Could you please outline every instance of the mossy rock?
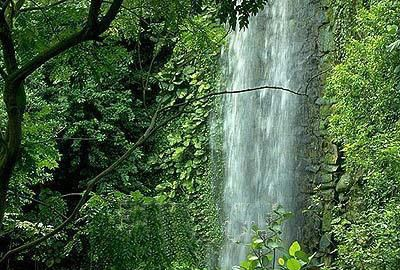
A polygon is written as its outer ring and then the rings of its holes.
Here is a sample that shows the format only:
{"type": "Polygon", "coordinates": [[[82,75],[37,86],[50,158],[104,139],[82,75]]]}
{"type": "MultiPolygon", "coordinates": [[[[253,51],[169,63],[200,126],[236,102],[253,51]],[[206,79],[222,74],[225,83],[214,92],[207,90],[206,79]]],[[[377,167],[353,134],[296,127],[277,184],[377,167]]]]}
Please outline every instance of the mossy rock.
{"type": "Polygon", "coordinates": [[[336,172],[339,168],[339,166],[337,165],[332,165],[324,164],[322,167],[323,171],[327,172],[332,173],[336,172]]]}
{"type": "Polygon", "coordinates": [[[350,190],[351,187],[353,183],[353,179],[350,175],[350,174],[345,173],[347,174],[342,175],[339,180],[336,186],[336,191],[339,193],[344,193],[350,190]]]}
{"type": "Polygon", "coordinates": [[[331,245],[332,243],[332,238],[330,233],[324,233],[321,238],[320,241],[319,245],[320,251],[326,252],[331,245]]]}
{"type": "Polygon", "coordinates": [[[324,159],[324,163],[331,165],[333,165],[337,163],[338,157],[338,156],[334,154],[333,154],[330,153],[326,154],[324,159]]]}
{"type": "Polygon", "coordinates": [[[333,218],[333,214],[331,209],[327,208],[325,208],[323,213],[322,222],[322,231],[327,232],[331,231],[332,227],[331,223],[332,223],[333,218]]]}
{"type": "Polygon", "coordinates": [[[333,180],[333,175],[330,173],[325,173],[327,174],[322,174],[321,177],[321,182],[324,183],[331,183],[333,180]]]}

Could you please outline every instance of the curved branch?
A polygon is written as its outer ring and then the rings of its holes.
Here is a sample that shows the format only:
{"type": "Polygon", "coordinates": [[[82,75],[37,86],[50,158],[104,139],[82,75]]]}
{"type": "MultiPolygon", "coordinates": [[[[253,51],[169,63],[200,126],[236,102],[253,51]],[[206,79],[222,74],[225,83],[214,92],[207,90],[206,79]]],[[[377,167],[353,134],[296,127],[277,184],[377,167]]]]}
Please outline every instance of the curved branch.
{"type": "Polygon", "coordinates": [[[79,197],[83,195],[82,193],[67,193],[69,194],[65,194],[60,197],[62,198],[75,196],[79,196],[79,197]]]}
{"type": "Polygon", "coordinates": [[[245,93],[252,92],[259,90],[277,90],[290,93],[294,95],[303,96],[308,97],[308,94],[299,92],[300,88],[298,91],[294,91],[290,89],[282,87],[265,85],[257,87],[238,90],[231,90],[212,93],[205,95],[201,97],[190,99],[186,101],[168,106],[162,109],[162,111],[164,111],[174,107],[178,107],[193,103],[194,102],[198,101],[207,100],[210,98],[223,95],[228,95],[245,93]]]}
{"type": "Polygon", "coordinates": [[[141,137],[120,157],[108,167],[89,181],[87,187],[83,192],[79,201],[69,216],[51,232],[37,239],[10,250],[0,259],[0,264],[4,262],[8,257],[27,250],[40,244],[60,232],[72,221],[89,198],[91,193],[97,184],[99,184],[104,178],[107,175],[113,171],[127,159],[128,159],[133,152],[146,141],[156,132],[181,115],[185,112],[184,108],[196,101],[203,100],[207,100],[212,97],[228,94],[236,94],[260,90],[278,90],[287,91],[294,94],[300,95],[304,95],[282,87],[266,86],[234,91],[226,91],[208,94],[201,97],[192,99],[175,105],[158,108],[152,118],[149,126],[141,137]],[[175,107],[184,107],[181,111],[164,120],[160,123],[156,124],[158,116],[163,112],[175,107]]]}

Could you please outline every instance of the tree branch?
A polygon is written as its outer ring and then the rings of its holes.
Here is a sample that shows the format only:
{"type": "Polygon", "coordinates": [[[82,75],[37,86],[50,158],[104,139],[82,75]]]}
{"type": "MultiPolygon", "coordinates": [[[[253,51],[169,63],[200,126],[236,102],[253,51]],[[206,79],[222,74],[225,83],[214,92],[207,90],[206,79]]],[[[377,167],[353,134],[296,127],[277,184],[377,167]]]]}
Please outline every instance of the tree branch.
{"type": "Polygon", "coordinates": [[[101,34],[109,28],[112,22],[117,15],[121,7],[124,0],[114,0],[111,4],[108,11],[99,24],[98,33],[99,36],[101,34]]]}
{"type": "MultiPolygon", "coordinates": [[[[11,31],[5,17],[4,11],[8,4],[6,6],[2,8],[1,12],[0,13],[0,40],[3,50],[3,54],[6,71],[9,74],[13,72],[17,69],[17,63],[14,43],[11,35],[11,31]]],[[[9,1],[5,1],[4,3],[3,1],[3,6],[8,2],[9,1]]]]}
{"type": "Polygon", "coordinates": [[[168,107],[163,108],[161,112],[170,109],[170,108],[183,106],[198,101],[207,100],[213,97],[224,95],[228,95],[245,93],[252,92],[259,90],[278,90],[300,96],[309,96],[305,93],[298,92],[301,90],[295,91],[291,90],[287,88],[282,87],[272,86],[264,85],[266,86],[261,86],[257,87],[244,89],[240,90],[231,90],[212,93],[205,95],[201,97],[190,99],[186,101],[168,106],[168,107]]]}
{"type": "Polygon", "coordinates": [[[94,40],[106,31],[110,26],[112,21],[115,19],[122,4],[123,0],[114,0],[106,14],[98,25],[93,28],[93,21],[96,14],[98,15],[98,11],[100,0],[92,0],[86,25],[79,31],[73,34],[67,38],[59,42],[36,56],[25,64],[19,69],[9,75],[9,81],[22,81],[31,74],[38,68],[51,59],[57,56],[67,50],[83,42],[90,40],[94,40]]]}
{"type": "Polygon", "coordinates": [[[87,27],[90,29],[94,29],[96,28],[98,23],[98,19],[102,3],[102,0],[91,0],[88,17],[87,22],[87,27]]]}
{"type": "Polygon", "coordinates": [[[80,43],[85,39],[85,31],[80,31],[73,34],[67,38],[59,42],[55,45],[49,48],[38,55],[24,65],[19,69],[15,71],[9,75],[9,81],[22,81],[32,73],[38,68],[49,60],[80,43]]]}

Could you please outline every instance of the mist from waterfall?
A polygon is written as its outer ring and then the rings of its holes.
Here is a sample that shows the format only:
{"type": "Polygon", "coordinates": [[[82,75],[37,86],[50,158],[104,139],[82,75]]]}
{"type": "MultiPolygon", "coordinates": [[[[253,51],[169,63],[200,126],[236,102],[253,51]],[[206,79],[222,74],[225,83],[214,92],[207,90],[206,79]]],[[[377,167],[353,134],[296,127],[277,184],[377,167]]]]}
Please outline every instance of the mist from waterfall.
{"type": "MultiPolygon", "coordinates": [[[[220,266],[222,270],[230,269],[246,258],[247,249],[243,244],[250,240],[250,228],[253,223],[263,226],[267,215],[275,205],[281,205],[287,210],[295,210],[297,202],[296,187],[296,129],[300,97],[284,91],[267,89],[258,91],[226,96],[224,101],[223,132],[225,160],[225,174],[222,205],[225,221],[226,239],[220,255],[220,266]]],[[[301,5],[300,1],[280,0],[273,2],[251,20],[247,30],[233,32],[230,37],[229,46],[223,56],[226,62],[225,70],[228,90],[238,90],[266,85],[277,86],[297,90],[304,81],[301,69],[301,42],[296,41],[296,21],[300,19],[297,8],[301,5]]],[[[296,238],[296,220],[284,229],[285,239],[296,238]]]]}

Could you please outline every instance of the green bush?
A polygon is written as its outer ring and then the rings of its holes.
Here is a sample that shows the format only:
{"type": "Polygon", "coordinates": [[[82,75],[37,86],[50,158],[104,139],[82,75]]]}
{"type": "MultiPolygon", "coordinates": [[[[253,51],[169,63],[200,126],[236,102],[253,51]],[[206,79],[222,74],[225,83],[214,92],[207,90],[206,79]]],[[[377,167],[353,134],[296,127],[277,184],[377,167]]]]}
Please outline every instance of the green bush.
{"type": "Polygon", "coordinates": [[[281,237],[282,231],[282,223],[293,215],[284,211],[279,207],[270,214],[267,220],[266,229],[261,229],[257,226],[253,226],[253,237],[251,243],[248,245],[250,250],[246,260],[234,268],[241,270],[272,270],[276,269],[289,270],[295,270],[308,269],[316,264],[314,263],[313,257],[305,253],[301,248],[300,244],[296,241],[292,243],[288,249],[284,249],[284,242],[281,237]]]}
{"type": "MultiPolygon", "coordinates": [[[[355,184],[347,194],[348,200],[343,200],[337,205],[333,227],[334,238],[338,245],[338,257],[335,264],[341,269],[370,269],[397,269],[400,261],[400,243],[397,231],[400,226],[400,199],[399,195],[400,179],[400,87],[399,83],[400,65],[400,54],[398,48],[400,17],[400,1],[383,0],[381,1],[368,1],[369,5],[358,5],[352,19],[346,22],[347,34],[342,44],[345,49],[343,58],[328,78],[326,88],[326,97],[334,102],[329,120],[329,133],[333,140],[340,145],[344,155],[343,167],[354,179],[355,184]]],[[[339,10],[345,1],[334,1],[333,8],[339,10]]],[[[339,16],[337,20],[347,21],[339,16]]]]}

